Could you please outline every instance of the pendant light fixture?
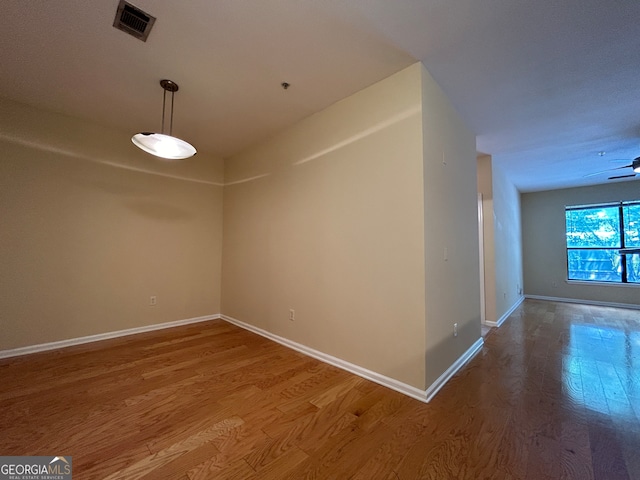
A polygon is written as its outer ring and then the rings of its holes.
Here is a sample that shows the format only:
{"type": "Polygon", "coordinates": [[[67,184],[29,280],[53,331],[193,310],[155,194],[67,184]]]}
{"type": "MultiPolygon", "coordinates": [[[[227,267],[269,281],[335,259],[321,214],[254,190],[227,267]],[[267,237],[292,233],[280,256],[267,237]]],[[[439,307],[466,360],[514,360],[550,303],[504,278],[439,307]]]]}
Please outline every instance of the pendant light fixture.
{"type": "Polygon", "coordinates": [[[177,84],[170,80],[163,79],[159,82],[163,90],[162,133],[144,132],[135,134],[132,138],[132,142],[139,148],[148,153],[162,158],[176,160],[185,159],[194,156],[197,152],[195,148],[187,142],[176,137],[172,137],[174,94],[179,88],[177,84]],[[165,135],[165,124],[166,98],[167,92],[171,92],[171,98],[169,128],[169,134],[165,135]]]}

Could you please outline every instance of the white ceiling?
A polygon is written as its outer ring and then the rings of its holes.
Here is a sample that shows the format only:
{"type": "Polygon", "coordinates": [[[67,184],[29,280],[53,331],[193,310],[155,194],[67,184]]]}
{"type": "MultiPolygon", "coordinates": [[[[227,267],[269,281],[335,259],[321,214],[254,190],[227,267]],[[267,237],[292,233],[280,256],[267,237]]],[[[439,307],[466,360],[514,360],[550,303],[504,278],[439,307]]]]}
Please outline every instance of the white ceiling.
{"type": "Polygon", "coordinates": [[[174,134],[213,154],[226,157],[421,59],[477,136],[478,152],[491,154],[523,192],[606,182],[610,173],[583,178],[585,174],[628,164],[640,154],[640,3],[636,0],[205,0],[131,0],[133,4],[158,18],[146,44],[112,27],[118,0],[2,0],[0,19],[0,96],[130,131],[159,130],[162,92],[158,80],[169,77],[181,86],[176,98],[174,134]],[[279,86],[284,80],[292,85],[286,92],[279,86]]]}

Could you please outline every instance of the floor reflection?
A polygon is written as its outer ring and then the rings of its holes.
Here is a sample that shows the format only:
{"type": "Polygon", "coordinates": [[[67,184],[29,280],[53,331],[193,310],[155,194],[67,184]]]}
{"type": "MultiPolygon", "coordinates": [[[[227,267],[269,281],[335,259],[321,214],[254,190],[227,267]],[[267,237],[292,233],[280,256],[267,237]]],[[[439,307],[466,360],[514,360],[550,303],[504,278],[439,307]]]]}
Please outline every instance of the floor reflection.
{"type": "Polygon", "coordinates": [[[628,328],[617,328],[610,326],[583,324],[570,324],[568,347],[563,357],[563,378],[566,390],[575,403],[583,403],[585,408],[621,419],[634,419],[633,399],[640,399],[640,331],[635,331],[628,328]]]}

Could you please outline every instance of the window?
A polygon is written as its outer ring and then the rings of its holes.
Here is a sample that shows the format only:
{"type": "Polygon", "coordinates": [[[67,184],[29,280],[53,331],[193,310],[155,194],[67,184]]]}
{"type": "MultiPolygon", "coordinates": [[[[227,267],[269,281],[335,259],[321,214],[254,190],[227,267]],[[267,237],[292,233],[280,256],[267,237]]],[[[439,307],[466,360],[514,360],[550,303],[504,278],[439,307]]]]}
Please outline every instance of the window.
{"type": "Polygon", "coordinates": [[[640,201],[621,202],[613,204],[576,206],[565,207],[568,279],[573,280],[624,283],[640,283],[640,201]]]}

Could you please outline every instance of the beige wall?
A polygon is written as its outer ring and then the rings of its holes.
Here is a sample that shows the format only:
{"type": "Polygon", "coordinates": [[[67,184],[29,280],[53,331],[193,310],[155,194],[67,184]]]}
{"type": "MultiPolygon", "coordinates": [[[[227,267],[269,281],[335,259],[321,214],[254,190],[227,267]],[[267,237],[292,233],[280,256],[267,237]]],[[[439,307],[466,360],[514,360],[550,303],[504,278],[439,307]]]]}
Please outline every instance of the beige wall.
{"type": "Polygon", "coordinates": [[[444,95],[421,64],[417,64],[334,105],[264,143],[228,160],[225,169],[223,284],[223,313],[268,331],[424,390],[480,337],[480,329],[475,140],[460,121],[444,95]],[[459,323],[460,336],[453,338],[453,323],[459,323]],[[443,248],[449,248],[449,261],[443,262],[443,248]],[[295,309],[296,321],[289,321],[289,309],[295,309]]]}
{"type": "Polygon", "coordinates": [[[424,390],[424,294],[421,93],[419,65],[415,65],[312,116],[274,138],[226,161],[224,206],[223,313],[276,334],[424,390]],[[295,309],[295,321],[289,321],[289,309],[295,309]]]}
{"type": "Polygon", "coordinates": [[[604,185],[522,194],[523,251],[524,265],[524,282],[525,294],[561,298],[640,305],[640,286],[604,285],[581,283],[568,283],[566,265],[565,206],[632,200],[640,199],[640,181],[609,183],[604,185]]]}
{"type": "Polygon", "coordinates": [[[483,194],[484,233],[484,269],[486,317],[484,321],[492,323],[500,321],[522,298],[523,273],[522,268],[522,248],[520,194],[499,165],[497,166],[490,155],[478,156],[478,190],[483,194]]]}
{"type": "Polygon", "coordinates": [[[425,249],[426,377],[426,384],[430,385],[480,338],[480,306],[477,192],[477,175],[475,137],[464,125],[444,94],[425,68],[421,66],[423,137],[425,241],[425,249]],[[458,324],[458,336],[454,338],[453,331],[454,322],[458,324]]]}
{"type": "Polygon", "coordinates": [[[498,318],[496,311],[496,286],[495,263],[494,217],[493,199],[492,170],[492,158],[488,155],[483,155],[478,157],[477,161],[478,169],[478,192],[482,194],[483,228],[483,237],[484,287],[485,321],[495,322],[498,318]]]}
{"type": "Polygon", "coordinates": [[[521,209],[520,193],[506,175],[500,165],[493,162],[492,168],[494,232],[494,244],[495,252],[499,252],[495,257],[495,270],[496,320],[500,320],[517,302],[521,301],[523,281],[522,252],[521,209]]]}
{"type": "Polygon", "coordinates": [[[78,120],[7,101],[0,100],[0,288],[0,350],[9,349],[218,313],[220,309],[220,275],[222,232],[222,187],[223,165],[220,160],[203,155],[178,163],[165,162],[137,150],[130,142],[130,133],[117,132],[78,120]],[[157,295],[157,306],[149,306],[150,295],[157,295]]]}

